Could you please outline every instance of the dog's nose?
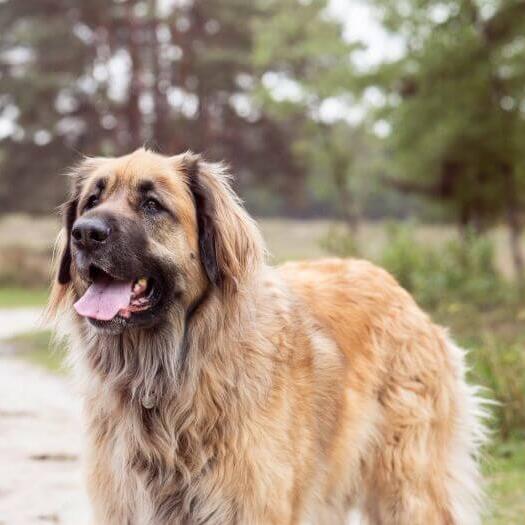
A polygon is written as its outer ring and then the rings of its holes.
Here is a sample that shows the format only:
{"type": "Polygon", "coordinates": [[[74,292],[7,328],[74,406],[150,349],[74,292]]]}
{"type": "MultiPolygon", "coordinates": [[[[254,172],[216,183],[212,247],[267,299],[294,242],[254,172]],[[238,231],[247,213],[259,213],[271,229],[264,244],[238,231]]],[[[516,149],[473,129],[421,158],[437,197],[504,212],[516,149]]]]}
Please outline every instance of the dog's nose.
{"type": "Polygon", "coordinates": [[[84,217],[79,219],[74,223],[71,234],[74,242],[77,247],[87,250],[93,250],[99,247],[107,241],[110,235],[111,230],[108,224],[102,219],[94,217],[84,217]]]}

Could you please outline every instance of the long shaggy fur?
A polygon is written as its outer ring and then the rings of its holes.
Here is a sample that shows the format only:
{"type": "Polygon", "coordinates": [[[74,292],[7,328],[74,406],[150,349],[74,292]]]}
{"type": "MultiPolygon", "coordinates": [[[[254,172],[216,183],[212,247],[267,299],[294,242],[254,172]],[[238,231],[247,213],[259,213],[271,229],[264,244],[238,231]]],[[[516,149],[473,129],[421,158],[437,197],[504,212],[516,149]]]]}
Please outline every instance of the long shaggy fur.
{"type": "MultiPolygon", "coordinates": [[[[73,312],[72,304],[78,295],[75,282],[55,285],[50,307],[58,316],[70,342],[72,360],[85,402],[87,480],[96,524],[164,525],[169,524],[343,524],[355,508],[370,524],[427,525],[474,525],[480,523],[481,482],[477,460],[479,448],[484,439],[483,412],[476,389],[465,384],[463,354],[440,327],[434,325],[390,275],[369,263],[355,260],[329,260],[288,264],[276,269],[264,264],[265,249],[258,230],[229,187],[224,167],[204,163],[190,154],[169,159],[141,150],[123,159],[112,159],[106,167],[123,187],[130,183],[130,165],[137,173],[164,174],[174,195],[186,195],[177,205],[187,253],[196,251],[201,236],[211,237],[213,258],[193,269],[199,277],[186,282],[185,292],[192,300],[171,303],[166,322],[154,329],[128,330],[119,335],[101,334],[73,312]],[[199,295],[199,306],[188,316],[189,305],[199,295]],[[205,198],[213,200],[204,211],[199,202],[205,198]],[[204,193],[195,197],[196,182],[204,193]]],[[[174,257],[169,233],[149,241],[162,257],[174,257]]]]}

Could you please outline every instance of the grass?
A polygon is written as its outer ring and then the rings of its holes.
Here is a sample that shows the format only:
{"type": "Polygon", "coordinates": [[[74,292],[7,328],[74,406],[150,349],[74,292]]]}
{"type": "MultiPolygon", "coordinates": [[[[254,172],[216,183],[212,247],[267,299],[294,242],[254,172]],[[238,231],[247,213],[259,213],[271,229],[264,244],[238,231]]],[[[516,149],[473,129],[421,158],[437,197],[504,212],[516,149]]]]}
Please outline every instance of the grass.
{"type": "Polygon", "coordinates": [[[46,303],[48,295],[48,290],[45,288],[33,288],[11,287],[0,287],[0,308],[11,308],[34,307],[44,306],[46,303]]]}
{"type": "Polygon", "coordinates": [[[484,521],[485,525],[518,525],[524,523],[525,511],[525,440],[516,440],[506,442],[494,447],[485,466],[485,474],[488,481],[487,493],[489,501],[489,514],[484,521]]]}

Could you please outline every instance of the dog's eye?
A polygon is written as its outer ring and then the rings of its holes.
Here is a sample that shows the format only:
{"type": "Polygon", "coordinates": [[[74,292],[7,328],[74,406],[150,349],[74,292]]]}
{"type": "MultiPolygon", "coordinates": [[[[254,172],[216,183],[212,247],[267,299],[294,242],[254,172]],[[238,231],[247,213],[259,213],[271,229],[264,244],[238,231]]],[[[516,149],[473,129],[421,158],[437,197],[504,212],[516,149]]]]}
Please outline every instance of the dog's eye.
{"type": "Polygon", "coordinates": [[[84,207],[84,211],[86,211],[95,207],[99,202],[99,197],[95,195],[91,195],[93,196],[90,196],[86,203],[84,207]]]}
{"type": "Polygon", "coordinates": [[[161,204],[155,199],[150,197],[143,202],[142,206],[143,210],[149,213],[157,213],[161,211],[163,209],[161,204]]]}

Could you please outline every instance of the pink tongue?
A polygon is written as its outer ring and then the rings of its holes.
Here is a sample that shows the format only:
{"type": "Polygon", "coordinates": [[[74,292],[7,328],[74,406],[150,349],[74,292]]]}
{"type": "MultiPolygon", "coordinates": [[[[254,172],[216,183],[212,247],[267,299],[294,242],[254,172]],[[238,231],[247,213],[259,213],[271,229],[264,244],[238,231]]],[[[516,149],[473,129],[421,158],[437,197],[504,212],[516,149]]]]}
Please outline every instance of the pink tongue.
{"type": "Polygon", "coordinates": [[[121,309],[127,308],[130,302],[133,282],[110,280],[92,284],[81,298],[76,302],[74,306],[76,310],[80,315],[99,320],[107,321],[113,319],[121,309]]]}

